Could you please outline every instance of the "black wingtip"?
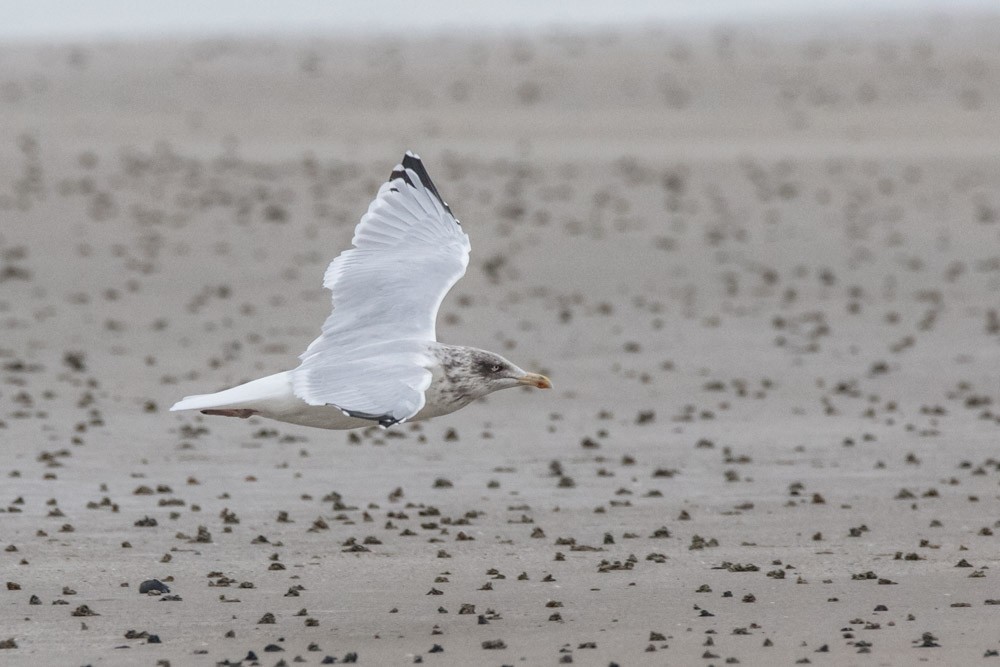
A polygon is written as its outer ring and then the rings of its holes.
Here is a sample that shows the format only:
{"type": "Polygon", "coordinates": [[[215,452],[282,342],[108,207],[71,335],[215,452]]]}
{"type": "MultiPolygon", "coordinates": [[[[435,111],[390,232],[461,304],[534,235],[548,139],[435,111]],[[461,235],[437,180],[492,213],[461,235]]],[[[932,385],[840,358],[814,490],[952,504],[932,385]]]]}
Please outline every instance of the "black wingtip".
{"type": "Polygon", "coordinates": [[[383,428],[387,428],[400,422],[401,420],[395,418],[389,413],[378,415],[364,412],[345,409],[341,408],[342,412],[349,417],[375,421],[383,428]]]}
{"type": "Polygon", "coordinates": [[[454,215],[448,205],[441,196],[426,170],[420,157],[416,154],[408,150],[404,155],[400,164],[391,174],[389,180],[391,181],[399,178],[411,186],[415,186],[406,170],[414,171],[423,186],[433,194],[438,200],[446,211],[454,217],[454,215]]]}
{"type": "Polygon", "coordinates": [[[405,168],[397,168],[392,171],[388,180],[391,182],[398,179],[401,179],[409,185],[414,187],[414,184],[405,168]]]}
{"type": "Polygon", "coordinates": [[[419,168],[423,169],[421,157],[411,151],[407,150],[402,159],[401,163],[404,168],[411,168],[415,170],[419,168]]]}

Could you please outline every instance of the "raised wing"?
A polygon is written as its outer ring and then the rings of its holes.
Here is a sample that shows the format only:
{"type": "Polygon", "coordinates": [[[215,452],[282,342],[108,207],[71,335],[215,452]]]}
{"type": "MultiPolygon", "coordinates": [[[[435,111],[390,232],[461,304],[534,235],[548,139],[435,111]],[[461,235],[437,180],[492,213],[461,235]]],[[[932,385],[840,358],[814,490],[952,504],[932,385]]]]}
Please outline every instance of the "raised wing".
{"type": "Polygon", "coordinates": [[[354,231],[353,247],[340,254],[327,269],[323,285],[332,291],[333,311],[323,325],[321,334],[300,357],[302,364],[292,373],[295,393],[310,404],[333,404],[346,411],[398,415],[402,405],[415,406],[416,400],[404,400],[401,394],[420,392],[419,407],[423,405],[423,392],[429,382],[429,370],[414,363],[423,381],[415,382],[397,362],[379,361],[383,357],[367,354],[362,348],[387,342],[407,340],[436,341],[435,321],[440,304],[450,288],[463,276],[468,263],[470,241],[435,187],[419,157],[407,151],[400,165],[396,166],[354,231]],[[356,382],[365,374],[343,375],[339,369],[361,358],[366,359],[366,368],[372,375],[411,388],[387,393],[380,404],[377,385],[366,390],[371,403],[365,408],[350,405],[357,396],[346,383],[356,382]]]}
{"type": "Polygon", "coordinates": [[[345,350],[357,345],[386,340],[406,338],[436,340],[435,322],[438,309],[446,293],[465,272],[470,248],[468,237],[437,192],[418,156],[408,152],[377,195],[355,230],[352,248],[341,253],[330,265],[324,277],[324,286],[332,291],[333,311],[324,324],[320,335],[301,357],[304,362],[311,356],[332,349],[345,350]]]}

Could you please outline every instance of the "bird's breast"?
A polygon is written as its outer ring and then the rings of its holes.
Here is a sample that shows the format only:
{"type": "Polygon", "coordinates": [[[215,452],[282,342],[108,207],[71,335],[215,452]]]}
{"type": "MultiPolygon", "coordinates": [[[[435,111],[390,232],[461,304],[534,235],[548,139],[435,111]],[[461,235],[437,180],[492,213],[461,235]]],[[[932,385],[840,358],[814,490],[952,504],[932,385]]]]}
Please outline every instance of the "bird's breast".
{"type": "Polygon", "coordinates": [[[432,381],[425,393],[425,405],[417,415],[415,419],[425,419],[451,413],[462,408],[472,402],[476,397],[469,386],[448,376],[440,368],[432,369],[432,381]]]}

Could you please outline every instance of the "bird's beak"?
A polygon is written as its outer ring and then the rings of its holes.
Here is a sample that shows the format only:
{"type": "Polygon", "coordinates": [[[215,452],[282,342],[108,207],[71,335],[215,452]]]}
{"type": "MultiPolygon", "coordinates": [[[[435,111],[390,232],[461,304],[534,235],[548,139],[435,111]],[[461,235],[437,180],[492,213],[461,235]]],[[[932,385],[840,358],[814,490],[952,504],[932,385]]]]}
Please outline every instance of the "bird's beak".
{"type": "Polygon", "coordinates": [[[551,381],[544,375],[532,373],[526,373],[518,379],[518,383],[525,385],[532,386],[541,389],[548,389],[552,387],[551,381]]]}

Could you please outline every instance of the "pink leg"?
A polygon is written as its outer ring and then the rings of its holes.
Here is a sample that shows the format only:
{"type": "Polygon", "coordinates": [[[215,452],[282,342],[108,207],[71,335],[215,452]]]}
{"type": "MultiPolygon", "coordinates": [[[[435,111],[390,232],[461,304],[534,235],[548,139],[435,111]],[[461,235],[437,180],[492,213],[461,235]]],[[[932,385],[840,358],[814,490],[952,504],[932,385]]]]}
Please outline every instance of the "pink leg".
{"type": "Polygon", "coordinates": [[[245,419],[257,414],[257,411],[252,409],[207,409],[205,410],[201,410],[202,414],[211,415],[216,415],[233,417],[237,417],[245,419]]]}

